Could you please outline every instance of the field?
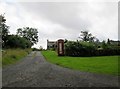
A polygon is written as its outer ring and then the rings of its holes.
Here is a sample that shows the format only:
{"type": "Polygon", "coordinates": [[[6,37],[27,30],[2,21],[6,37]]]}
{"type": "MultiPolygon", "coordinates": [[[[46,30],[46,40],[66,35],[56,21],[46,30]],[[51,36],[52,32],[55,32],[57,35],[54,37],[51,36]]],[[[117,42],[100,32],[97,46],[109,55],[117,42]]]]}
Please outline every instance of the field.
{"type": "Polygon", "coordinates": [[[26,56],[31,50],[29,49],[23,49],[25,50],[21,49],[5,49],[7,50],[3,50],[2,53],[2,64],[3,68],[4,66],[12,64],[16,62],[26,56]]]}
{"type": "Polygon", "coordinates": [[[91,57],[74,57],[62,56],[64,57],[60,56],[62,57],[57,56],[56,52],[52,51],[42,51],[42,53],[46,59],[48,61],[55,64],[65,67],[70,68],[76,70],[84,71],[87,72],[91,72],[101,74],[116,75],[120,75],[120,71],[118,74],[118,57],[120,57],[120,56],[107,56],[91,57]]]}

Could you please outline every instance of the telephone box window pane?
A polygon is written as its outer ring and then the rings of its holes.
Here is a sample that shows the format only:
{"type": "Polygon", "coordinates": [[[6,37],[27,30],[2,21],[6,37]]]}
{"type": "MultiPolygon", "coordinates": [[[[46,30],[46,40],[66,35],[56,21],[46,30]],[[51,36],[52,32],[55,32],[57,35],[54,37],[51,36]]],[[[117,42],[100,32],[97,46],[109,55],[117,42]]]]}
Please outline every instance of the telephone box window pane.
{"type": "Polygon", "coordinates": [[[59,52],[61,55],[62,51],[62,43],[59,43],[59,52]]]}

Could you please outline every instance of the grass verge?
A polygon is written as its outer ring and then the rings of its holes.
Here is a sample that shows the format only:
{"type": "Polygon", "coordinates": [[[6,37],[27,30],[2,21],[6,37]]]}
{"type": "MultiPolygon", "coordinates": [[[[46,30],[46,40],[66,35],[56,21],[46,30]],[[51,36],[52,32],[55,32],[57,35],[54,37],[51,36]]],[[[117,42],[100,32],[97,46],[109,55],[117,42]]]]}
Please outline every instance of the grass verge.
{"type": "Polygon", "coordinates": [[[91,72],[102,74],[116,75],[120,75],[120,72],[118,70],[118,57],[120,57],[120,56],[107,56],[91,57],[71,57],[65,56],[61,57],[57,56],[56,52],[52,51],[42,51],[43,56],[50,62],[61,66],[73,69],[82,71],[91,72]]]}
{"type": "Polygon", "coordinates": [[[15,63],[19,60],[26,56],[27,54],[28,56],[28,53],[32,50],[30,49],[7,49],[3,51],[2,54],[2,66],[5,67],[3,66],[9,65],[15,63]]]}

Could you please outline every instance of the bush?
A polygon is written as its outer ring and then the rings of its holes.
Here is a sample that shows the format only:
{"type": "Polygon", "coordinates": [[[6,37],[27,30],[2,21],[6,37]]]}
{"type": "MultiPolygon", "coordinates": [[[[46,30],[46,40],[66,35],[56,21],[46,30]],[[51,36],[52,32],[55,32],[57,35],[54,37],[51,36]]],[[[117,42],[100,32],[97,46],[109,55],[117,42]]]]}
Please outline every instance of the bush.
{"type": "Polygon", "coordinates": [[[65,55],[68,56],[101,56],[116,55],[120,55],[120,48],[116,47],[107,46],[101,49],[98,49],[95,45],[94,43],[88,42],[80,42],[76,41],[78,42],[73,41],[69,41],[65,43],[65,55]]]}
{"type": "Polygon", "coordinates": [[[20,37],[16,35],[9,35],[8,37],[8,41],[6,43],[6,47],[9,48],[20,48],[24,49],[27,48],[31,48],[31,42],[26,39],[22,37],[20,37]]]}
{"type": "Polygon", "coordinates": [[[114,48],[110,49],[106,49],[96,50],[95,55],[98,56],[105,56],[116,55],[120,55],[120,49],[117,49],[114,48]]]}
{"type": "Polygon", "coordinates": [[[88,44],[84,43],[77,42],[71,41],[67,41],[69,42],[65,43],[65,55],[70,56],[91,56],[95,54],[94,52],[95,52],[96,47],[90,43],[86,43],[88,44]]]}

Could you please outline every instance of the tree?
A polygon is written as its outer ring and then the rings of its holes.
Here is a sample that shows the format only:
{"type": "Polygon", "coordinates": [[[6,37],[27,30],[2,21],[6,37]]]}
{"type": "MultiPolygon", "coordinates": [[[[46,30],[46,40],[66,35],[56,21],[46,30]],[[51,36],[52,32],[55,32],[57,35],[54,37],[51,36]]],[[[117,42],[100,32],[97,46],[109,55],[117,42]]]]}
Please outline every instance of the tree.
{"type": "Polygon", "coordinates": [[[36,44],[38,41],[38,32],[36,28],[22,27],[24,28],[21,28],[17,29],[17,35],[20,35],[18,36],[23,37],[31,42],[32,45],[36,44]]]}
{"type": "Polygon", "coordinates": [[[81,31],[81,34],[79,38],[83,40],[83,41],[94,42],[95,37],[93,36],[92,35],[92,34],[87,31],[81,31]]]}
{"type": "Polygon", "coordinates": [[[110,44],[110,39],[108,37],[107,42],[107,44],[111,45],[110,44]]]}
{"type": "Polygon", "coordinates": [[[65,38],[64,43],[67,43],[69,41],[66,39],[65,38]]]}
{"type": "Polygon", "coordinates": [[[5,24],[6,20],[4,16],[2,15],[0,15],[0,38],[2,38],[2,47],[4,48],[6,44],[9,31],[8,30],[9,28],[10,27],[5,24]]]}
{"type": "Polygon", "coordinates": [[[23,37],[20,37],[16,35],[8,35],[8,41],[6,43],[6,47],[9,48],[30,48],[31,46],[31,42],[23,37]]]}
{"type": "Polygon", "coordinates": [[[95,38],[95,43],[99,44],[100,42],[98,38],[95,38]]]}

